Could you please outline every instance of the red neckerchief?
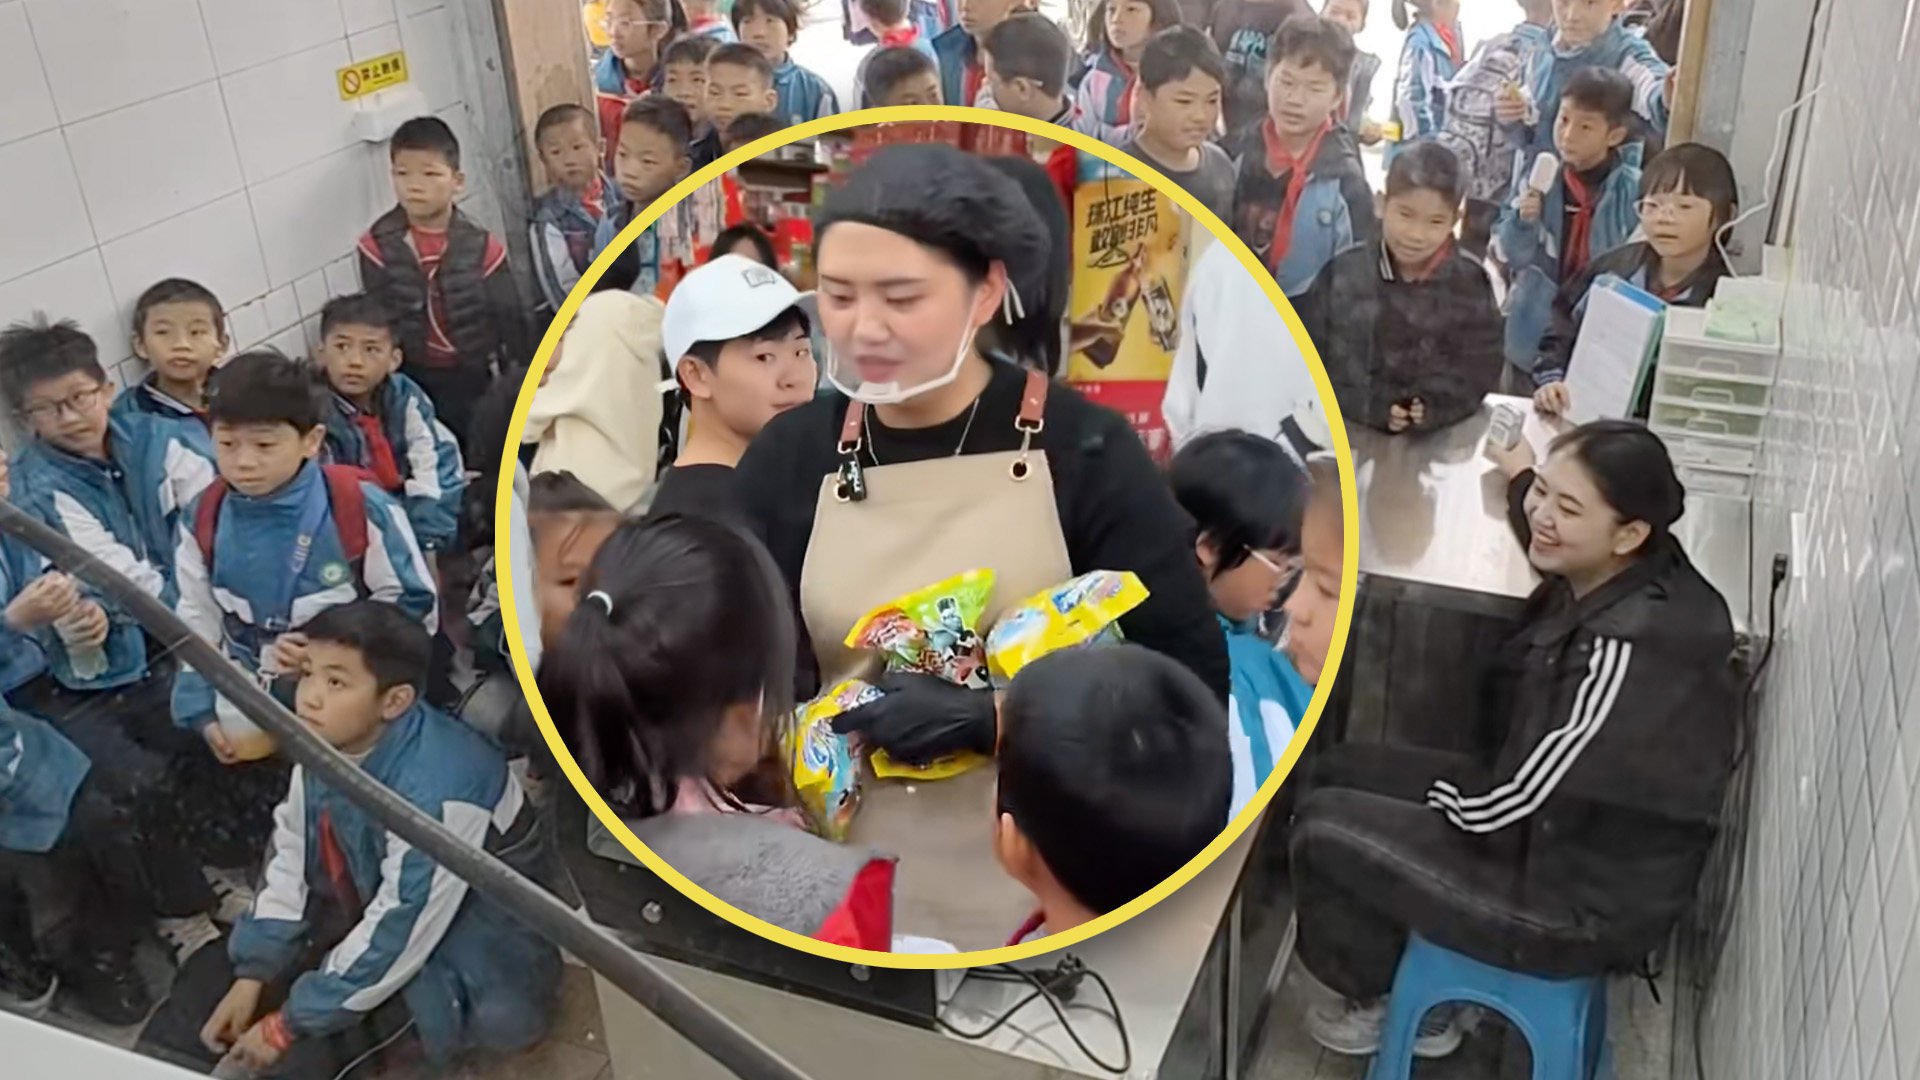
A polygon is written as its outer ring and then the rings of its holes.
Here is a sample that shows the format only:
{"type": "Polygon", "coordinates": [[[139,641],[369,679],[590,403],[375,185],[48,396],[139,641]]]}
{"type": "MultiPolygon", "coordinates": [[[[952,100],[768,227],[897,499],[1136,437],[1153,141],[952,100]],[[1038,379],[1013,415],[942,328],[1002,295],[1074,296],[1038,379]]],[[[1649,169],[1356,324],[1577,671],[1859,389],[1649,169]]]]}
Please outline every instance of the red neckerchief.
{"type": "Polygon", "coordinates": [[[603,177],[596,174],[585,191],[581,194],[580,199],[583,209],[597,221],[605,217],[605,186],[603,177]]]}
{"type": "Polygon", "coordinates": [[[1116,116],[1119,125],[1126,126],[1131,124],[1131,106],[1138,77],[1137,68],[1128,64],[1118,51],[1109,50],[1111,58],[1122,74],[1124,83],[1116,116]]]}
{"type": "Polygon", "coordinates": [[[1451,58],[1456,66],[1462,63],[1464,56],[1460,40],[1459,30],[1457,26],[1437,23],[1433,23],[1433,28],[1447,48],[1451,58]]]}
{"type": "Polygon", "coordinates": [[[1594,195],[1575,170],[1566,169],[1562,172],[1567,197],[1574,213],[1562,248],[1562,280],[1569,280],[1580,272],[1590,260],[1591,232],[1595,206],[1594,195]]]}
{"type": "Polygon", "coordinates": [[[954,104],[971,106],[978,98],[984,79],[983,65],[976,59],[968,62],[963,75],[963,100],[954,104]]]}
{"type": "Polygon", "coordinates": [[[918,30],[915,26],[908,24],[901,27],[885,31],[879,37],[879,46],[883,48],[890,47],[910,47],[918,40],[919,34],[918,30]]]}
{"type": "Polygon", "coordinates": [[[1006,943],[1006,947],[1011,947],[1023,943],[1027,937],[1044,927],[1045,915],[1043,910],[1033,912],[1006,943]]]}
{"type": "Polygon", "coordinates": [[[362,905],[343,851],[338,842],[329,812],[323,809],[319,819],[319,843],[322,868],[339,901],[345,909],[351,923],[358,923],[362,914],[362,905]]]}
{"type": "Polygon", "coordinates": [[[1690,275],[1677,284],[1670,286],[1660,285],[1658,278],[1658,268],[1657,263],[1648,274],[1648,290],[1663,301],[1672,304],[1682,295],[1689,291],[1694,275],[1690,275]]]}
{"type": "Polygon", "coordinates": [[[383,491],[396,492],[401,490],[403,482],[392,447],[377,417],[367,412],[358,412],[352,419],[366,441],[368,453],[364,468],[383,491]]]}
{"type": "Polygon", "coordinates": [[[1286,191],[1275,222],[1269,258],[1270,265],[1277,266],[1289,251],[1294,225],[1294,218],[1309,177],[1309,169],[1332,125],[1330,121],[1323,126],[1303,152],[1296,158],[1290,154],[1282,144],[1274,121],[1269,117],[1263,121],[1261,129],[1266,153],[1266,166],[1273,176],[1288,175],[1286,191]]]}

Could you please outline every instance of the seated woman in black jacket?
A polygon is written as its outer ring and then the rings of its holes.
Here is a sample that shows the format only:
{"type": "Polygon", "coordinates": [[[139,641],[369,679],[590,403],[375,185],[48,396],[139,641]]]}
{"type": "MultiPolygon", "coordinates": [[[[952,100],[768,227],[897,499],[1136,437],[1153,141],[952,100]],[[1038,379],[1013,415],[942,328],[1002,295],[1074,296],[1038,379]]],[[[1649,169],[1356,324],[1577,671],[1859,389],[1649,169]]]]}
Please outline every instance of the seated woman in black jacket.
{"type": "Polygon", "coordinates": [[[1356,244],[1333,258],[1299,302],[1298,314],[1320,353],[1346,421],[1394,433],[1444,428],[1478,412],[1484,395],[1496,389],[1503,362],[1503,324],[1483,265],[1458,249],[1452,238],[1467,184],[1456,155],[1438,143],[1411,144],[1396,157],[1388,172],[1380,242],[1356,244]]]}
{"type": "MultiPolygon", "coordinates": [[[[1734,634],[1725,602],[1690,562],[1669,529],[1682,513],[1684,494],[1663,444],[1647,430],[1627,421],[1599,421],[1562,435],[1537,469],[1525,441],[1503,459],[1514,526],[1542,578],[1487,683],[1486,706],[1509,718],[1505,746],[1493,762],[1405,747],[1345,744],[1332,748],[1299,810],[1290,839],[1302,962],[1346,1001],[1308,1016],[1315,1040],[1338,1053],[1367,1054],[1377,1046],[1387,993],[1409,931],[1489,964],[1554,978],[1633,967],[1661,942],[1688,906],[1712,839],[1732,761],[1738,710],[1730,667],[1734,634]]],[[[1437,1009],[1423,1025],[1417,1054],[1441,1057],[1459,1044],[1458,1028],[1437,1009]]]]}

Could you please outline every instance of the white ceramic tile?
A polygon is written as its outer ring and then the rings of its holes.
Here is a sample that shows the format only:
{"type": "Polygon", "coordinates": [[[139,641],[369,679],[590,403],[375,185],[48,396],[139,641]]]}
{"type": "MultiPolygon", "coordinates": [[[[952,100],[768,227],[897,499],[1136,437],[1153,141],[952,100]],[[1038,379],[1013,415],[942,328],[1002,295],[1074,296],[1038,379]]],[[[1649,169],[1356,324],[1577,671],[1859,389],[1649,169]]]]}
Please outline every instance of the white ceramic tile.
{"type": "Polygon", "coordinates": [[[341,12],[347,33],[356,34],[395,20],[396,16],[393,0],[340,0],[341,12]]]}
{"type": "Polygon", "coordinates": [[[335,71],[351,62],[345,40],[336,39],[272,63],[252,67],[222,79],[221,85],[242,167],[249,183],[257,183],[355,144],[352,124],[356,106],[340,99],[334,80],[335,71]]]}
{"type": "Polygon", "coordinates": [[[1910,944],[1905,956],[1892,980],[1891,1015],[1902,1018],[1902,1023],[1894,1025],[1893,1033],[1898,1069],[1902,1076],[1909,1077],[1920,1075],[1920,1024],[1911,1023],[1911,1017],[1920,1016],[1920,949],[1910,944]]]}
{"type": "Polygon", "coordinates": [[[33,35],[61,120],[66,124],[209,80],[215,74],[196,0],[25,0],[33,35]]]}
{"type": "Polygon", "coordinates": [[[423,13],[401,17],[400,29],[407,56],[410,80],[426,95],[430,107],[436,111],[460,100],[459,81],[456,65],[456,50],[451,13],[442,6],[423,13]]]}
{"type": "Polygon", "coordinates": [[[403,49],[403,45],[398,22],[389,22],[353,35],[348,40],[351,59],[356,62],[370,59],[403,49]]]}
{"type": "Polygon", "coordinates": [[[276,61],[331,40],[343,39],[347,32],[338,0],[199,0],[219,72],[224,75],[267,62],[276,61]]]}
{"type": "Polygon", "coordinates": [[[247,196],[242,191],[104,245],[102,252],[115,294],[125,308],[152,283],[166,277],[185,277],[199,282],[214,292],[228,309],[259,297],[267,291],[267,280],[260,246],[247,196]]]}
{"type": "Polygon", "coordinates": [[[150,100],[65,128],[75,166],[100,242],[110,241],[242,189],[243,182],[218,84],[210,83],[150,100]]]}
{"type": "Polygon", "coordinates": [[[368,174],[377,165],[374,152],[359,144],[260,184],[251,190],[256,220],[260,228],[270,281],[276,286],[290,283],[351,253],[358,236],[372,223],[377,211],[370,198],[368,174]]]}
{"type": "Polygon", "coordinates": [[[362,285],[360,278],[357,258],[350,256],[328,265],[325,270],[325,275],[327,290],[330,296],[335,297],[361,292],[362,285]]]}
{"type": "Polygon", "coordinates": [[[298,280],[294,284],[295,296],[303,319],[318,316],[330,296],[329,290],[323,271],[317,271],[298,280]]]}
{"type": "Polygon", "coordinates": [[[122,321],[98,251],[89,251],[77,256],[0,285],[0,323],[24,321],[43,311],[50,319],[71,319],[92,337],[106,355],[115,356],[125,350],[129,334],[122,321]]]}
{"type": "Polygon", "coordinates": [[[395,0],[398,14],[404,17],[440,9],[445,6],[446,0],[395,0]]]}
{"type": "Polygon", "coordinates": [[[298,324],[271,337],[266,343],[266,347],[274,349],[291,358],[299,359],[308,356],[308,347],[303,328],[298,324]]]}
{"type": "Polygon", "coordinates": [[[266,311],[266,299],[262,298],[230,310],[228,317],[232,344],[236,350],[251,349],[271,335],[266,311]]]}
{"type": "Polygon", "coordinates": [[[288,285],[271,291],[265,299],[264,313],[267,321],[266,326],[269,334],[280,332],[296,325],[301,316],[292,285],[288,285]]]}
{"type": "Polygon", "coordinates": [[[28,23],[27,12],[23,2],[0,3],[0,102],[5,102],[5,108],[0,111],[0,145],[53,128],[59,122],[52,97],[28,23]]]}
{"type": "Polygon", "coordinates": [[[9,280],[68,258],[94,245],[95,238],[63,134],[55,130],[0,146],[0,238],[0,281],[9,280]]]}
{"type": "Polygon", "coordinates": [[[305,344],[305,354],[311,356],[319,350],[321,319],[317,314],[302,320],[300,328],[305,344]]]}

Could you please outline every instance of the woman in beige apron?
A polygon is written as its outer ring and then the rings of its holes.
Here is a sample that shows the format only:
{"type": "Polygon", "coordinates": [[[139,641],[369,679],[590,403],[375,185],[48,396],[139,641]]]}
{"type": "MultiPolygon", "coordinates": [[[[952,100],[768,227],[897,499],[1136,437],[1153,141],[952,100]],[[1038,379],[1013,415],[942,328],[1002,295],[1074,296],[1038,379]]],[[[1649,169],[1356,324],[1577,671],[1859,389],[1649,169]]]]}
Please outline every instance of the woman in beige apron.
{"type": "MultiPolygon", "coordinates": [[[[1027,596],[1093,569],[1133,570],[1152,597],[1121,622],[1128,639],[1183,661],[1224,697],[1229,683],[1226,655],[1193,554],[1192,528],[1126,420],[1007,357],[982,350],[980,334],[1023,340],[1021,288],[1049,265],[1049,234],[1019,186],[984,160],[940,144],[884,148],[830,194],[815,223],[819,318],[829,346],[822,362],[834,392],[774,419],[748,451],[736,476],[742,503],[797,596],[806,641],[797,691],[805,697],[843,677],[874,674],[872,660],[841,645],[857,618],[892,598],[965,570],[990,567],[997,578],[982,629],[1027,596]]],[[[960,748],[991,753],[995,728],[992,692],[958,688],[929,677],[893,676],[882,681],[887,697],[846,717],[846,725],[904,760],[923,761],[960,748]]]]}

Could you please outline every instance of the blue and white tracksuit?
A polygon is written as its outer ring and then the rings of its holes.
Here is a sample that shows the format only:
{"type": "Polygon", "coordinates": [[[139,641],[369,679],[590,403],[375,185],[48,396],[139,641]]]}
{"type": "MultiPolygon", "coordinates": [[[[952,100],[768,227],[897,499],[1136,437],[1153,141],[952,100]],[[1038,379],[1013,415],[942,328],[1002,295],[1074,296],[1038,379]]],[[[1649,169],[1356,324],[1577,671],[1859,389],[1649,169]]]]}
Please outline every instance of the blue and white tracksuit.
{"type": "Polygon", "coordinates": [[[783,123],[791,126],[841,112],[836,94],[821,76],[794,63],[790,57],[774,67],[774,88],[777,95],[776,114],[783,123]]]}
{"type": "MultiPolygon", "coordinates": [[[[447,550],[455,540],[466,482],[459,445],[450,431],[437,421],[432,402],[416,382],[396,371],[375,392],[374,407],[365,419],[376,421],[390,448],[403,485],[396,494],[403,499],[406,516],[422,551],[447,550]]],[[[335,393],[324,422],[326,430],[323,460],[370,470],[369,434],[362,427],[363,414],[345,398],[335,393]]]]}
{"type": "Polygon", "coordinates": [[[546,305],[556,313],[589,266],[596,248],[595,240],[602,221],[620,216],[625,210],[625,198],[612,179],[601,177],[600,214],[594,214],[575,192],[556,186],[536,199],[530,217],[530,244],[534,258],[537,279],[546,305]]]}
{"type": "Polygon", "coordinates": [[[138,384],[116,395],[110,410],[111,415],[121,417],[141,413],[186,422],[184,433],[195,449],[211,460],[213,456],[213,447],[206,414],[171,396],[158,387],[153,376],[150,374],[138,384]]]}
{"type": "MultiPolygon", "coordinates": [[[[320,1037],[351,1029],[395,994],[401,995],[427,1052],[437,1063],[471,1049],[512,1050],[534,1043],[546,1032],[560,969],[558,951],[488,898],[470,892],[467,882],[383,828],[353,802],[296,766],[285,800],[277,806],[264,881],[250,913],[235,925],[228,949],[235,976],[275,982],[296,975],[292,967],[309,948],[313,905],[338,899],[323,854],[323,820],[344,862],[361,918],[318,966],[294,977],[281,1014],[295,1038],[320,1037]]],[[[482,735],[423,704],[392,721],[360,767],[370,776],[476,848],[483,848],[524,871],[531,869],[539,835],[532,810],[500,751],[482,735]]]]}
{"type": "MultiPolygon", "coordinates": [[[[179,590],[178,613],[205,640],[220,643],[226,655],[247,671],[258,671],[262,653],[280,633],[260,625],[286,582],[302,519],[310,498],[328,499],[322,470],[310,461],[281,490],[255,499],[232,489],[225,492],[214,534],[215,558],[211,576],[193,531],[193,509],[183,517],[174,554],[179,590]]],[[[367,548],[358,584],[347,559],[329,506],[311,542],[310,554],[293,583],[285,629],[297,629],[322,611],[364,597],[397,605],[431,632],[438,629],[437,591],[401,506],[373,483],[364,482],[367,548]]],[[[182,667],[172,692],[175,724],[196,730],[215,720],[215,693],[200,673],[182,667]]]]}
{"type": "MultiPolygon", "coordinates": [[[[46,671],[48,664],[45,649],[36,635],[14,632],[0,619],[0,697],[9,694],[46,671]]],[[[0,538],[0,610],[4,608],[26,585],[46,569],[46,562],[38,553],[9,538],[0,538]]]]}
{"type": "Polygon", "coordinates": [[[87,756],[44,719],[14,709],[0,701],[0,849],[40,854],[51,850],[65,831],[72,803],[92,765],[87,756]]]}
{"type": "Polygon", "coordinates": [[[1137,76],[1110,48],[1100,48],[1091,56],[1075,94],[1083,124],[1079,129],[1109,145],[1119,147],[1130,141],[1134,128],[1131,99],[1137,76]]]}
{"type": "MultiPolygon", "coordinates": [[[[1539,221],[1530,223],[1520,220],[1515,204],[1526,193],[1530,170],[1517,169],[1508,201],[1503,205],[1495,236],[1512,276],[1508,295],[1505,352],[1508,365],[1531,376],[1540,357],[1540,343],[1552,321],[1554,301],[1563,285],[1562,269],[1567,187],[1562,175],[1545,195],[1539,221]]],[[[1639,227],[1640,168],[1618,160],[1604,180],[1593,215],[1588,248],[1590,259],[1627,243],[1639,227]]]]}
{"type": "MultiPolygon", "coordinates": [[[[1670,116],[1665,86],[1669,67],[1642,36],[1629,30],[1617,19],[1604,33],[1583,48],[1570,50],[1556,44],[1534,53],[1526,85],[1538,118],[1528,131],[1523,128],[1521,142],[1526,148],[1516,171],[1523,171],[1542,152],[1554,152],[1553,133],[1561,97],[1570,74],[1587,66],[1619,70],[1634,87],[1633,111],[1656,132],[1666,132],[1670,116]]],[[[1642,146],[1635,138],[1620,150],[1622,160],[1639,166],[1642,146]]]]}
{"type": "Polygon", "coordinates": [[[1416,140],[1434,137],[1445,127],[1447,88],[1458,72],[1459,64],[1433,23],[1422,18],[1407,32],[1397,71],[1394,114],[1401,127],[1401,138],[1389,148],[1389,158],[1401,147],[1416,140]]]}
{"type": "MultiPolygon", "coordinates": [[[[21,507],[162,602],[171,605],[176,599],[172,559],[174,529],[184,510],[216,476],[213,462],[196,448],[195,423],[136,413],[109,419],[109,462],[76,457],[36,439],[24,447],[14,465],[14,501],[21,507]]],[[[137,622],[101,599],[113,624],[105,646],[106,670],[93,680],[76,679],[63,642],[50,628],[37,636],[51,659],[54,676],[64,687],[82,692],[132,685],[148,675],[145,633],[137,622]]],[[[38,560],[28,555],[29,571],[37,573],[38,560]]]]}
{"type": "Polygon", "coordinates": [[[1233,793],[1230,814],[1235,816],[1248,804],[1285,755],[1298,723],[1304,718],[1313,693],[1284,654],[1251,627],[1232,623],[1222,617],[1231,669],[1231,690],[1228,713],[1228,734],[1233,770],[1233,793]]]}

